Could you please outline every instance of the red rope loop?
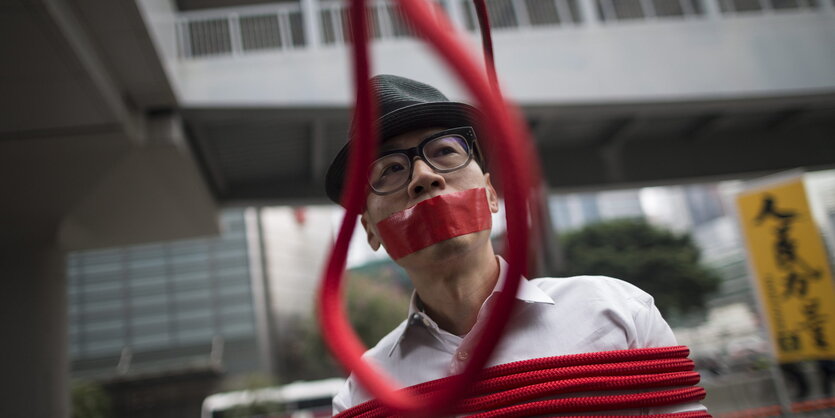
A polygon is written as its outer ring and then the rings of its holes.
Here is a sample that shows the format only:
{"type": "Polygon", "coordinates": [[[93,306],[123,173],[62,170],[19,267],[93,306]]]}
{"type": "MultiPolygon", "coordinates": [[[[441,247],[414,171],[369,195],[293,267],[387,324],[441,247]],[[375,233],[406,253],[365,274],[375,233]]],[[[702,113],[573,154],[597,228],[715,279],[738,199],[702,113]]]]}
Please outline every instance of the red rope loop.
{"type": "Polygon", "coordinates": [[[411,393],[395,390],[395,383],[361,359],[365,348],[347,322],[340,297],[341,283],[349,241],[364,198],[364,172],[376,151],[372,126],[374,111],[369,88],[369,68],[365,8],[364,0],[353,0],[350,12],[354,59],[354,76],[357,98],[355,123],[357,133],[349,156],[348,173],[345,182],[343,201],[347,211],[326,267],[318,302],[320,323],[326,341],[337,360],[350,370],[364,387],[392,411],[415,414],[442,414],[450,409],[477,378],[501,336],[508,321],[520,279],[525,272],[528,242],[528,199],[535,187],[532,173],[538,172],[530,143],[521,117],[503,101],[498,91],[485,76],[476,60],[453,31],[452,26],[440,10],[433,10],[428,1],[399,0],[402,11],[421,36],[426,39],[454,70],[459,79],[473,95],[485,115],[483,130],[487,135],[482,140],[504,150],[498,157],[498,165],[505,191],[509,267],[505,291],[501,293],[488,319],[486,330],[463,373],[448,380],[442,388],[419,402],[411,393]]]}

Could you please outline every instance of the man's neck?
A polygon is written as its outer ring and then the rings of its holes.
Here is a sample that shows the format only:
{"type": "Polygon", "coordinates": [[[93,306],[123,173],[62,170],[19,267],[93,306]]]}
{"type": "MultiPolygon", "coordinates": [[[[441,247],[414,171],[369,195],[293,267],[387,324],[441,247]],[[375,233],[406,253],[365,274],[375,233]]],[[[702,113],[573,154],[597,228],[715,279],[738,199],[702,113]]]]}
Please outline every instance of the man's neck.
{"type": "Polygon", "coordinates": [[[426,312],[441,328],[455,335],[466,335],[473,327],[483,303],[492,292],[497,282],[499,273],[499,263],[489,242],[485,246],[471,253],[430,270],[408,271],[426,312]]]}

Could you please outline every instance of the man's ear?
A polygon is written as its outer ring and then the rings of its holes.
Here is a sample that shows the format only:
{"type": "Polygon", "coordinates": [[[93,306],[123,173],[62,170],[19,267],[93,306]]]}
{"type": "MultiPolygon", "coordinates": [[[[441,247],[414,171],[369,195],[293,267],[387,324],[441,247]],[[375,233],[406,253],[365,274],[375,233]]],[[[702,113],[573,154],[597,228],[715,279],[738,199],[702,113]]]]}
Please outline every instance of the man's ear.
{"type": "Polygon", "coordinates": [[[367,240],[370,247],[376,252],[381,246],[381,242],[374,228],[370,225],[367,220],[367,212],[364,212],[360,218],[361,223],[366,232],[367,236],[367,240]]]}
{"type": "Polygon", "coordinates": [[[484,173],[485,179],[487,195],[489,207],[492,213],[497,213],[499,210],[499,200],[498,195],[496,191],[491,182],[490,173],[484,173]]]}

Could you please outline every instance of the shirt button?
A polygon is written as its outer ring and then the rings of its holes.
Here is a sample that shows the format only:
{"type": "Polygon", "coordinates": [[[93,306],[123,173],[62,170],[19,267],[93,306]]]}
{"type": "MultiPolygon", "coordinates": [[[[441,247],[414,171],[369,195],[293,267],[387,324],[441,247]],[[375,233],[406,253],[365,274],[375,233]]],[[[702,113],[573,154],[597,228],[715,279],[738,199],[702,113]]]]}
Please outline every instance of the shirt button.
{"type": "Polygon", "coordinates": [[[468,352],[464,351],[459,351],[457,354],[457,358],[462,361],[466,360],[468,357],[468,352]]]}

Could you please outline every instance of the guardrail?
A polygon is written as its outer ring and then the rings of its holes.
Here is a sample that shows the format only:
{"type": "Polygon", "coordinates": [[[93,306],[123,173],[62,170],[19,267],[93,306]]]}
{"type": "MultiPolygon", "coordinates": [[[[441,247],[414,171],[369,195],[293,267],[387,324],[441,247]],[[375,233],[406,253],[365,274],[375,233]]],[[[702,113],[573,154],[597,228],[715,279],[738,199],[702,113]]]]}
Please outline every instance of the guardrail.
{"type": "MultiPolygon", "coordinates": [[[[282,3],[270,6],[255,6],[182,13],[177,21],[178,50],[180,58],[191,59],[244,54],[261,51],[289,50],[314,46],[338,45],[350,41],[346,2],[339,0],[299,0],[312,2],[313,18],[304,20],[302,3],[282,3]],[[304,35],[311,30],[318,36],[313,42],[304,35]],[[314,26],[305,32],[305,21],[314,26]]],[[[509,30],[527,30],[542,27],[574,26],[589,23],[611,24],[624,21],[718,17],[731,17],[735,15],[757,13],[767,15],[788,10],[805,11],[832,10],[834,0],[487,0],[492,26],[498,32],[509,30]]],[[[369,32],[372,39],[394,39],[410,37],[415,35],[392,0],[376,0],[369,3],[369,32]]],[[[470,31],[476,31],[477,21],[474,7],[471,0],[443,0],[440,4],[449,12],[455,23],[470,31]]]]}
{"type": "Polygon", "coordinates": [[[183,13],[177,21],[178,50],[180,58],[197,58],[220,55],[234,55],[263,50],[285,50],[302,47],[307,44],[304,34],[300,3],[286,3],[268,7],[243,7],[236,11],[183,13]]]}

